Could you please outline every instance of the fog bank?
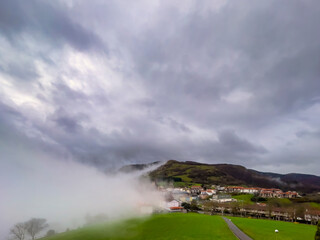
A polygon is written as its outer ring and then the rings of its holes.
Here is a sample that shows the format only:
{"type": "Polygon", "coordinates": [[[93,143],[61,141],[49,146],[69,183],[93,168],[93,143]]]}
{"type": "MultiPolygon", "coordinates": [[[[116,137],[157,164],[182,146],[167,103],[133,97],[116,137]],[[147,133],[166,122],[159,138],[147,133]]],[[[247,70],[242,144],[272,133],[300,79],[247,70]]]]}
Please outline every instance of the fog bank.
{"type": "MultiPolygon", "coordinates": [[[[7,149],[1,158],[6,160],[0,162],[0,187],[2,200],[0,202],[0,210],[1,214],[0,223],[0,239],[7,239],[9,228],[18,222],[26,221],[33,217],[47,218],[50,227],[58,231],[63,231],[67,228],[75,228],[81,226],[85,223],[85,217],[101,214],[105,214],[110,221],[121,218],[126,218],[141,215],[140,210],[142,205],[157,205],[161,198],[152,185],[145,179],[138,178],[144,172],[106,174],[96,168],[84,165],[71,159],[56,159],[46,153],[17,146],[16,149],[7,149]]],[[[0,145],[0,149],[6,146],[0,145]]]]}

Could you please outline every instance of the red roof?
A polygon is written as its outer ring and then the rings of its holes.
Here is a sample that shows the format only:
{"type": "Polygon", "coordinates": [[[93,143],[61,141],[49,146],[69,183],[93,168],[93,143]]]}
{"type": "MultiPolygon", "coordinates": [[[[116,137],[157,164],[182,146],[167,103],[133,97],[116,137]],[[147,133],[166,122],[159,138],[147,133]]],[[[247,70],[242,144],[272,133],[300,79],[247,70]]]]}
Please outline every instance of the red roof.
{"type": "Polygon", "coordinates": [[[179,210],[183,209],[183,207],[170,207],[171,210],[179,210]]]}

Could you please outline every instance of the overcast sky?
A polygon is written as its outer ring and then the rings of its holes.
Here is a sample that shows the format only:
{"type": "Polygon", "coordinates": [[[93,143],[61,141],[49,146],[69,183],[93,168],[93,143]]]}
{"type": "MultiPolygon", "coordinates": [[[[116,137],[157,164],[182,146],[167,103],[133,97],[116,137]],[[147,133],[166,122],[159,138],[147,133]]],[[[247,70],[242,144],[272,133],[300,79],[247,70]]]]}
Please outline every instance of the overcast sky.
{"type": "Polygon", "coordinates": [[[7,166],[25,158],[25,151],[37,151],[60,160],[72,159],[104,170],[130,163],[140,163],[171,159],[196,161],[212,163],[233,163],[263,171],[312,173],[320,176],[320,0],[288,0],[230,1],[226,0],[192,1],[101,1],[97,0],[85,1],[0,0],[0,149],[1,161],[7,166]]]}

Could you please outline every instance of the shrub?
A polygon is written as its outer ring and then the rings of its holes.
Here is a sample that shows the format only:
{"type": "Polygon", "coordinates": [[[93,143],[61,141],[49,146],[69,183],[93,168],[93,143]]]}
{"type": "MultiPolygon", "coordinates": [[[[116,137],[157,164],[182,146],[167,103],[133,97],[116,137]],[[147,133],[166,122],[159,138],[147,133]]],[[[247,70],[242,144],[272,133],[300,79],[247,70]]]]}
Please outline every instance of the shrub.
{"type": "Polygon", "coordinates": [[[316,235],[315,236],[315,240],[320,240],[320,219],[318,222],[316,235]]]}

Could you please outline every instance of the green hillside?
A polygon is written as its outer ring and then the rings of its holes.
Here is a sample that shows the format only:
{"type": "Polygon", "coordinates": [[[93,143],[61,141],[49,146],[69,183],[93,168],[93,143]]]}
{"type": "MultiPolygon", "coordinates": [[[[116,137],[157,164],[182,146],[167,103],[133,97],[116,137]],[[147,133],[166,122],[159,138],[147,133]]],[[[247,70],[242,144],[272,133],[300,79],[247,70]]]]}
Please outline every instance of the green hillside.
{"type": "Polygon", "coordinates": [[[257,186],[261,185],[266,186],[273,186],[276,184],[274,182],[270,183],[266,176],[260,176],[255,172],[247,169],[241,166],[225,164],[206,164],[191,162],[179,162],[174,160],[170,160],[165,164],[150,173],[150,177],[154,180],[165,180],[174,181],[175,185],[185,185],[187,186],[195,184],[199,184],[234,185],[253,185],[257,186]]]}
{"type": "Polygon", "coordinates": [[[43,238],[43,240],[119,240],[126,239],[135,240],[172,239],[186,240],[199,239],[205,239],[236,240],[236,238],[230,230],[224,221],[220,216],[212,216],[196,214],[188,214],[174,213],[172,214],[156,215],[143,219],[133,219],[113,224],[102,224],[62,233],[49,238],[43,238]]]}
{"type": "Polygon", "coordinates": [[[225,164],[207,164],[187,161],[185,162],[181,162],[174,160],[170,160],[163,165],[149,173],[150,178],[159,182],[163,181],[173,181],[175,186],[188,186],[196,184],[215,185],[237,185],[270,188],[279,188],[283,190],[295,190],[306,193],[316,192],[320,191],[320,177],[311,175],[301,174],[288,174],[264,173],[249,169],[239,165],[225,164]]]}

